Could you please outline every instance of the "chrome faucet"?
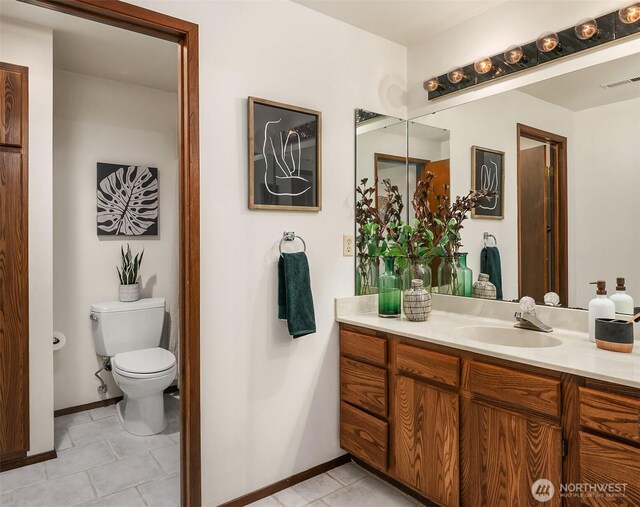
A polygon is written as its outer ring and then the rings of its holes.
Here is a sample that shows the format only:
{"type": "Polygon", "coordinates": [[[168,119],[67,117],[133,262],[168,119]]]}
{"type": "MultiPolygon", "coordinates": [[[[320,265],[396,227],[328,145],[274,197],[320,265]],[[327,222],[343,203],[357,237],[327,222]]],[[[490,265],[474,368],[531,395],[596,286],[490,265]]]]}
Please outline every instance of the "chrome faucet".
{"type": "Polygon", "coordinates": [[[540,321],[536,315],[535,305],[535,301],[532,297],[525,296],[520,301],[521,312],[516,312],[514,316],[517,322],[513,327],[549,333],[553,331],[553,328],[540,321]]]}

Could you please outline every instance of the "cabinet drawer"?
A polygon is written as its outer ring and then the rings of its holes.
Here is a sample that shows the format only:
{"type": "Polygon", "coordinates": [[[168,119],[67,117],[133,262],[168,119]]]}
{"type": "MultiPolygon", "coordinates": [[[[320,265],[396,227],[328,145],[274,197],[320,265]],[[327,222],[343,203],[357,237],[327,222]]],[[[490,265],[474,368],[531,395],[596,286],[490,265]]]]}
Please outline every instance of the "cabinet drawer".
{"type": "Polygon", "coordinates": [[[640,505],[640,475],[637,470],[640,462],[640,449],[586,433],[580,432],[580,465],[581,475],[580,482],[617,488],[621,496],[603,496],[591,497],[584,495],[581,499],[582,504],[603,506],[640,505]]]}
{"type": "Polygon", "coordinates": [[[350,403],[358,406],[383,417],[387,416],[387,370],[351,359],[343,356],[340,360],[340,379],[341,399],[350,403]]]}
{"type": "Polygon", "coordinates": [[[347,330],[342,330],[340,343],[341,345],[341,353],[359,359],[377,364],[381,366],[385,367],[387,362],[386,345],[386,339],[363,334],[347,330]]]}
{"type": "Polygon", "coordinates": [[[640,443],[640,401],[628,397],[611,394],[586,388],[580,388],[580,421],[583,426],[640,443]]]}
{"type": "Polygon", "coordinates": [[[388,424],[341,401],[340,420],[340,446],[353,455],[382,471],[386,471],[387,465],[387,452],[388,424]]]}
{"type": "Polygon", "coordinates": [[[463,363],[463,386],[475,393],[509,403],[528,410],[556,417],[560,415],[560,381],[534,374],[518,371],[508,368],[472,361],[463,363]]]}
{"type": "Polygon", "coordinates": [[[420,377],[456,387],[459,385],[459,359],[455,357],[404,344],[398,344],[397,348],[396,363],[396,368],[401,371],[413,374],[420,377]]]}

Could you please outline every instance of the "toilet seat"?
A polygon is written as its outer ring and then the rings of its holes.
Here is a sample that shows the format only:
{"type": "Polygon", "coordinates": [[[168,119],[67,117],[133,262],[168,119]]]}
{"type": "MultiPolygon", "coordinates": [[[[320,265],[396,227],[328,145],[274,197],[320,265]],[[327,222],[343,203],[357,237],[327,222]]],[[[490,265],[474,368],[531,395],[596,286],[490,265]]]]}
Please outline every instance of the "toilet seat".
{"type": "Polygon", "coordinates": [[[176,368],[176,358],[172,353],[159,347],[155,347],[116,354],[112,360],[112,366],[115,371],[121,375],[132,378],[152,378],[166,375],[176,368]]]}

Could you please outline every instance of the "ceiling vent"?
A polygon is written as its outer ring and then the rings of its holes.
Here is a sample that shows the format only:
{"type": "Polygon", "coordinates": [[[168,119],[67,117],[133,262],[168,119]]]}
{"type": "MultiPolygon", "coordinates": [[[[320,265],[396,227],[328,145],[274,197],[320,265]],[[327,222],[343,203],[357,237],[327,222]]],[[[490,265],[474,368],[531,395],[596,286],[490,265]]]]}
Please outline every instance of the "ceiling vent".
{"type": "Polygon", "coordinates": [[[600,85],[601,88],[606,89],[616,88],[622,86],[636,83],[640,83],[640,76],[636,77],[635,77],[623,80],[605,84],[600,85]]]}

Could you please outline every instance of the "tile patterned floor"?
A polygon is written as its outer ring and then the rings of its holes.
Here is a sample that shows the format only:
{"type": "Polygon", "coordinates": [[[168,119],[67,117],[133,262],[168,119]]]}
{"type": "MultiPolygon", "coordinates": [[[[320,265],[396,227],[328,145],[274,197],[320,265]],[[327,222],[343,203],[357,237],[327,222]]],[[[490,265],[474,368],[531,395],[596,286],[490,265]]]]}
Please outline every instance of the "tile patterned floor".
{"type": "Polygon", "coordinates": [[[412,507],[424,505],[383,481],[353,463],[349,463],[307,480],[280,492],[251,504],[252,507],[301,507],[305,506],[326,507],[412,507]]]}
{"type": "Polygon", "coordinates": [[[179,399],[172,395],[165,395],[165,406],[168,422],[167,428],[163,433],[147,437],[141,437],[130,434],[123,429],[112,406],[85,411],[55,418],[54,436],[57,459],[32,465],[0,474],[0,507],[67,507],[78,506],[127,507],[131,506],[172,507],[180,505],[179,476],[179,399]]]}

